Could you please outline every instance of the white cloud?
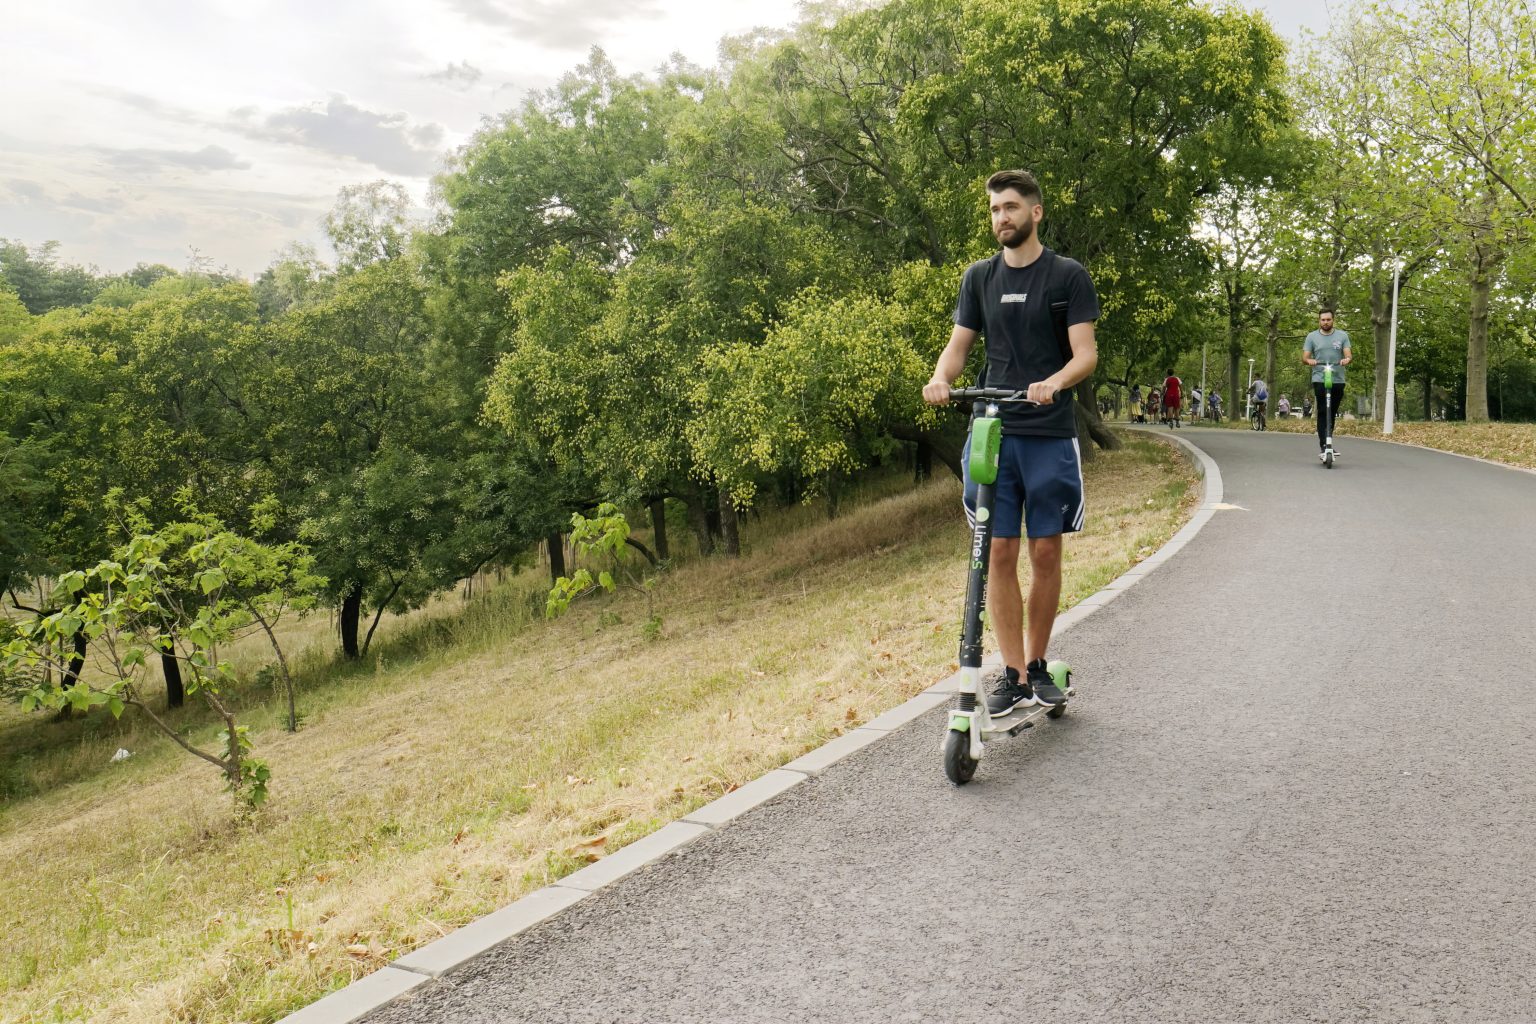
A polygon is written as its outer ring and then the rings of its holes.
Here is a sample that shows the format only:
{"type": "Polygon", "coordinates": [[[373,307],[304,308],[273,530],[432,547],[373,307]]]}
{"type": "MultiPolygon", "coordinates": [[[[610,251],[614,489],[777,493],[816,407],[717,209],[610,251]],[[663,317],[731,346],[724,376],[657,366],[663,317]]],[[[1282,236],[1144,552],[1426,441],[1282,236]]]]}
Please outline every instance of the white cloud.
{"type": "Polygon", "coordinates": [[[522,41],[569,51],[582,51],[606,34],[616,23],[654,16],[660,12],[657,0],[448,0],[448,5],[468,20],[509,32],[522,41]]]}
{"type": "Polygon", "coordinates": [[[422,76],[429,80],[437,82],[462,91],[475,85],[483,76],[483,72],[466,61],[458,63],[449,63],[444,69],[422,76]]]}
{"type": "Polygon", "coordinates": [[[351,104],[343,96],[334,96],[322,106],[293,107],[260,117],[248,109],[239,111],[228,127],[257,139],[297,145],[333,155],[353,158],[392,173],[415,177],[431,175],[440,163],[444,130],[439,124],[411,124],[406,113],[379,113],[351,104]]]}
{"type": "Polygon", "coordinates": [[[199,171],[240,170],[248,169],[253,165],[222,146],[209,145],[195,151],[141,148],[137,149],[102,149],[108,161],[117,168],[128,173],[153,173],[175,168],[199,171]]]}

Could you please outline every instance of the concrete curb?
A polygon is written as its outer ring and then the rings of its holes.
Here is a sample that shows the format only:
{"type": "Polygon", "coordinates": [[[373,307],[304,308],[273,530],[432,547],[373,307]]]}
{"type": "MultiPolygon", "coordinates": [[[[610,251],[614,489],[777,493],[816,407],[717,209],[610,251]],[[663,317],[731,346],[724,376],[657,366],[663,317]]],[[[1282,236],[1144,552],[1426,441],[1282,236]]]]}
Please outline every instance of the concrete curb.
{"type": "MultiPolygon", "coordinates": [[[[873,720],[770,772],[603,859],[407,955],[384,968],[283,1019],[279,1024],[351,1024],[374,1010],[451,971],[498,944],[513,939],[622,877],[654,864],[689,843],[782,794],[847,757],[947,703],[959,684],[958,672],[873,720]]],[[[1182,437],[1148,428],[1132,427],[1146,433],[1169,437],[1194,455],[1196,471],[1204,478],[1204,498],[1194,516],[1159,550],[1056,618],[1052,638],[1058,637],[1133,586],[1188,543],[1211,518],[1224,498],[1220,468],[1204,451],[1182,437]]],[[[989,665],[997,664],[995,653],[986,660],[989,665]]]]}

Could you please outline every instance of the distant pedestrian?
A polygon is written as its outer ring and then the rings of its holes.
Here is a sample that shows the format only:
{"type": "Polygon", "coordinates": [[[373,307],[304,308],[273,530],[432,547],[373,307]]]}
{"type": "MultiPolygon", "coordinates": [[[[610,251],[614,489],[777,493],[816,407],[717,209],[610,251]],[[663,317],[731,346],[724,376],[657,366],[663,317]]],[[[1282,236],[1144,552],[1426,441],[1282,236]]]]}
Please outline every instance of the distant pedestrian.
{"type": "Polygon", "coordinates": [[[1202,414],[1203,394],[1201,388],[1197,386],[1191,389],[1191,396],[1190,409],[1192,421],[1199,421],[1202,414]]]}
{"type": "Polygon", "coordinates": [[[1179,428],[1182,405],[1182,383],[1171,368],[1167,370],[1163,387],[1163,422],[1174,428],[1179,428]]]}
{"type": "Polygon", "coordinates": [[[1144,404],[1141,386],[1137,384],[1131,387],[1129,403],[1129,421],[1135,423],[1145,423],[1144,404]]]}

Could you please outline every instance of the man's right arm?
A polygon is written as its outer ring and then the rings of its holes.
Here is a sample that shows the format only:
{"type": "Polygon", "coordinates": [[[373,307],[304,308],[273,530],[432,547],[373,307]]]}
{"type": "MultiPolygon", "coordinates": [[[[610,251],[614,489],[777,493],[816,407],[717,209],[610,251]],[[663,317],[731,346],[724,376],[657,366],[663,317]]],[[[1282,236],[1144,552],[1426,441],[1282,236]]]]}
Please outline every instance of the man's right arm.
{"type": "Polygon", "coordinates": [[[955,325],[948,343],[938,359],[931,379],[923,390],[924,400],[930,404],[940,405],[948,403],[951,384],[963,371],[971,350],[979,334],[977,330],[955,325]]]}
{"type": "Polygon", "coordinates": [[[1313,346],[1310,334],[1304,343],[1302,357],[1302,361],[1305,365],[1312,366],[1317,365],[1317,360],[1312,357],[1313,346]]]}

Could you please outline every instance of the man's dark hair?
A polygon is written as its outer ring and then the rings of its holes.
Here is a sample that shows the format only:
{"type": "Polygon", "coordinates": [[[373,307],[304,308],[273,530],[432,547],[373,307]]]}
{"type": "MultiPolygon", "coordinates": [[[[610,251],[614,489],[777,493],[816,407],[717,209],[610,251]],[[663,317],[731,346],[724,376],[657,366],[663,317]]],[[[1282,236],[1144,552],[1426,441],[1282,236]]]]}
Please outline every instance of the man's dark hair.
{"type": "Polygon", "coordinates": [[[1026,201],[1033,199],[1036,203],[1040,203],[1043,197],[1038,182],[1032,174],[1023,170],[1001,170],[990,176],[986,184],[988,192],[997,193],[1010,188],[1019,192],[1026,201]]]}
{"type": "Polygon", "coordinates": [[[1329,307],[1324,307],[1319,310],[1319,315],[1327,314],[1333,316],[1331,315],[1335,315],[1335,310],[1329,307]]]}

